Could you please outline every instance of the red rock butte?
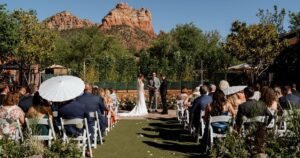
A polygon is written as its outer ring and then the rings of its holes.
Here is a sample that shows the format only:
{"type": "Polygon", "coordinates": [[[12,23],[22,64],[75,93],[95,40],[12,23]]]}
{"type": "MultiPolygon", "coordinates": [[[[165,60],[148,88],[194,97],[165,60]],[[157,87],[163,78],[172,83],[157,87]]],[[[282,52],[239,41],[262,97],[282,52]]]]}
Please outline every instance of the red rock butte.
{"type": "Polygon", "coordinates": [[[64,12],[57,13],[57,14],[46,19],[42,22],[46,25],[47,28],[58,30],[60,31],[72,29],[83,28],[87,27],[96,26],[96,24],[90,21],[85,19],[81,19],[71,14],[71,12],[67,11],[62,11],[64,12]]]}
{"type": "Polygon", "coordinates": [[[150,35],[151,37],[155,37],[156,36],[153,29],[152,24],[152,18],[151,13],[149,10],[142,8],[138,10],[134,9],[131,7],[126,3],[118,3],[114,9],[112,9],[102,20],[102,24],[98,27],[102,30],[110,29],[113,26],[122,25],[126,25],[134,28],[138,28],[143,31],[150,35]]]}

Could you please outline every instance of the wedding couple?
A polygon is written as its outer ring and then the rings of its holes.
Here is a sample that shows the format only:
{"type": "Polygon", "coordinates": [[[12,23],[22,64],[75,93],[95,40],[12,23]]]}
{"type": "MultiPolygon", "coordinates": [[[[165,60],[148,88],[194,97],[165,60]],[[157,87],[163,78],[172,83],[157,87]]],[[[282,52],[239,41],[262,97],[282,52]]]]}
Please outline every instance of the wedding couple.
{"type": "Polygon", "coordinates": [[[151,80],[149,82],[149,86],[148,84],[149,90],[149,110],[147,108],[145,100],[144,91],[144,81],[145,79],[143,74],[139,74],[137,82],[137,103],[135,107],[128,113],[121,113],[120,116],[141,116],[146,115],[148,114],[148,110],[150,112],[152,112],[152,108],[153,100],[155,103],[155,112],[157,112],[157,104],[158,90],[159,90],[161,95],[163,107],[163,111],[162,114],[167,114],[166,96],[167,92],[167,81],[165,76],[163,74],[162,77],[162,83],[160,83],[160,80],[156,77],[156,73],[153,73],[152,76],[151,80]]]}

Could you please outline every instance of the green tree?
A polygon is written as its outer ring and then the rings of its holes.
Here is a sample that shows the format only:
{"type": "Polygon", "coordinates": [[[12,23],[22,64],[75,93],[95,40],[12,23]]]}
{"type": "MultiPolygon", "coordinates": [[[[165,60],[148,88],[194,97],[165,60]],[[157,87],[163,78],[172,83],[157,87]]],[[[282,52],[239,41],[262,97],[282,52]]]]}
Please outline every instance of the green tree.
{"type": "Polygon", "coordinates": [[[283,28],[284,22],[284,20],[286,13],[285,9],[283,7],[279,12],[277,5],[274,5],[274,12],[271,11],[267,9],[268,10],[259,9],[257,14],[256,15],[259,19],[260,20],[260,24],[266,25],[270,25],[270,24],[274,25],[279,33],[285,33],[284,26],[283,28]]]}
{"type": "Polygon", "coordinates": [[[206,78],[211,78],[214,72],[220,71],[224,71],[227,66],[233,61],[228,54],[224,52],[220,44],[221,37],[217,31],[213,31],[206,33],[204,33],[198,28],[193,24],[191,23],[189,24],[178,25],[168,33],[161,33],[158,38],[154,41],[148,51],[150,55],[147,58],[143,57],[140,65],[148,65],[148,71],[158,71],[158,73],[163,73],[168,74],[168,78],[173,81],[184,80],[188,81],[191,80],[197,80],[199,76],[195,70],[200,70],[201,64],[201,60],[205,61],[204,62],[204,68],[208,75],[206,78]],[[157,65],[153,65],[157,59],[158,60],[157,65]],[[147,64],[142,62],[147,61],[147,64]],[[149,58],[149,60],[145,59],[149,58]]]}
{"type": "MultiPolygon", "coordinates": [[[[61,37],[56,39],[56,49],[54,57],[54,61],[58,63],[69,67],[78,75],[91,81],[115,81],[120,80],[120,73],[118,73],[118,70],[123,69],[126,64],[117,65],[118,60],[124,56],[126,57],[126,60],[133,57],[133,55],[129,54],[122,46],[120,42],[115,38],[111,36],[106,36],[100,32],[97,27],[90,27],[92,28],[81,29],[77,29],[66,31],[61,33],[61,37]],[[89,72],[97,71],[92,78],[87,76],[89,72]],[[84,69],[84,64],[85,66],[85,72],[84,69]]],[[[123,80],[128,80],[130,74],[123,73],[123,80]]]]}
{"type": "Polygon", "coordinates": [[[1,60],[5,60],[8,56],[10,56],[15,52],[18,47],[20,43],[20,36],[19,25],[16,19],[12,17],[6,9],[5,6],[7,5],[4,5],[0,4],[0,46],[1,60]]]}
{"type": "Polygon", "coordinates": [[[290,20],[289,19],[290,24],[289,27],[291,31],[296,30],[294,29],[299,29],[300,25],[300,12],[289,12],[289,16],[290,20]]]}
{"type": "Polygon", "coordinates": [[[245,61],[252,64],[257,67],[257,75],[259,75],[270,66],[278,55],[283,47],[285,46],[285,41],[281,42],[278,37],[278,34],[274,25],[253,24],[248,26],[244,23],[237,21],[232,23],[231,33],[227,36],[226,41],[223,45],[224,50],[238,59],[242,61],[245,61]]]}
{"type": "Polygon", "coordinates": [[[20,43],[16,52],[15,53],[15,57],[18,57],[19,60],[29,66],[30,65],[35,63],[40,64],[43,66],[48,60],[52,54],[53,50],[55,49],[54,45],[55,37],[56,39],[56,34],[52,31],[43,26],[42,24],[38,22],[38,20],[36,16],[36,12],[31,10],[29,11],[19,10],[15,10],[11,15],[12,17],[16,19],[19,25],[20,37],[20,43]]]}

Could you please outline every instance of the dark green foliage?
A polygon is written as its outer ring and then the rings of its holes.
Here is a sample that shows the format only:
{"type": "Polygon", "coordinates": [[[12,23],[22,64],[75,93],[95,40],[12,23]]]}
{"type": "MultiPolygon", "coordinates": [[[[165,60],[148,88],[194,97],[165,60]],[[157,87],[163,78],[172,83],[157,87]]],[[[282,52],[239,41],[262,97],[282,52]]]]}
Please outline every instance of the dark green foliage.
{"type": "Polygon", "coordinates": [[[199,80],[199,72],[201,65],[201,60],[203,60],[204,66],[205,71],[207,75],[206,78],[211,78],[213,73],[219,71],[224,71],[234,58],[230,58],[228,54],[225,53],[219,43],[221,38],[218,32],[214,31],[206,33],[204,33],[198,28],[194,24],[190,23],[191,24],[186,24],[178,25],[168,33],[161,33],[157,39],[153,41],[152,45],[146,52],[142,52],[140,61],[140,71],[145,72],[143,73],[148,74],[154,71],[160,73],[165,73],[170,80],[177,81],[186,80],[184,81],[199,80]]]}
{"type": "Polygon", "coordinates": [[[255,24],[246,26],[246,24],[239,21],[236,21],[232,23],[231,33],[227,36],[226,41],[223,45],[224,50],[231,55],[242,61],[252,64],[257,67],[256,71],[257,77],[263,72],[273,63],[275,58],[277,57],[280,52],[286,45],[286,41],[280,41],[278,37],[279,37],[275,27],[272,25],[255,24]]]}
{"type": "Polygon", "coordinates": [[[279,11],[277,5],[274,5],[274,13],[268,10],[259,9],[258,13],[256,15],[259,19],[260,20],[260,24],[267,25],[274,25],[276,28],[278,33],[285,33],[284,26],[283,28],[284,23],[284,19],[286,14],[286,12],[284,8],[279,11]]]}
{"type": "Polygon", "coordinates": [[[20,33],[18,21],[9,14],[5,7],[7,5],[1,5],[0,3],[0,51],[1,59],[5,59],[7,57],[12,55],[12,53],[14,53],[18,47],[20,43],[20,33]]]}
{"type": "Polygon", "coordinates": [[[291,31],[293,31],[297,29],[299,29],[300,25],[300,12],[289,12],[289,16],[290,20],[289,19],[290,24],[289,27],[291,31]]]}
{"type": "Polygon", "coordinates": [[[45,154],[44,152],[44,157],[59,158],[63,157],[66,158],[81,158],[82,156],[81,152],[80,151],[77,146],[76,142],[64,143],[63,143],[61,139],[57,139],[59,140],[55,140],[49,150],[46,150],[45,154]]]}
{"type": "Polygon", "coordinates": [[[56,45],[56,49],[54,61],[56,64],[60,64],[69,67],[83,78],[84,78],[84,62],[86,66],[86,78],[88,82],[92,83],[98,81],[128,81],[133,79],[136,75],[135,68],[136,66],[133,54],[128,53],[128,51],[122,47],[119,41],[115,38],[111,36],[106,36],[99,31],[97,27],[93,27],[85,29],[78,29],[66,31],[62,32],[61,37],[57,38],[56,45]],[[96,72],[98,73],[87,73],[90,71],[96,72]]]}

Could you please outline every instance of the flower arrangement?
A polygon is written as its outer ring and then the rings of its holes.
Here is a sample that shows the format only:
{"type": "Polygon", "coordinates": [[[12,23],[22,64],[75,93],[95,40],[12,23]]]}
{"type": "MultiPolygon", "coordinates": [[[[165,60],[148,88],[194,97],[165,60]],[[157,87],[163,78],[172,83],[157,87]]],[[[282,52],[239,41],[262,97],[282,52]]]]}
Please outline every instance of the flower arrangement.
{"type": "Polygon", "coordinates": [[[120,100],[119,98],[119,106],[121,110],[128,110],[128,111],[133,109],[136,105],[136,98],[137,100],[136,96],[132,95],[124,95],[123,98],[122,96],[120,100]]]}

